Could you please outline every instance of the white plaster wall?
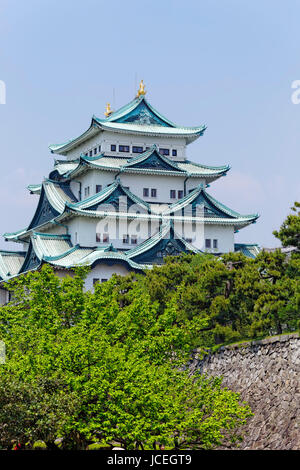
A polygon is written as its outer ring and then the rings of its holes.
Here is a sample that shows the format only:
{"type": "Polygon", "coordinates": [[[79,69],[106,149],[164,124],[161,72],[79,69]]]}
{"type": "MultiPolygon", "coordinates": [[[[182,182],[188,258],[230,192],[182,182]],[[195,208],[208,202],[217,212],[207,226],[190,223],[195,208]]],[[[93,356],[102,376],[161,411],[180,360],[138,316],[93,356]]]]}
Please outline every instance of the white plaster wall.
{"type": "MultiPolygon", "coordinates": [[[[185,176],[151,175],[122,173],[119,175],[122,185],[131,189],[129,190],[147,202],[162,203],[170,203],[178,201],[178,190],[184,191],[184,184],[185,176]],[[170,190],[176,190],[176,199],[170,199],[170,190]],[[149,188],[149,197],[144,197],[143,192],[143,188],[149,188]],[[157,190],[157,197],[151,197],[151,187],[157,190]]],[[[85,194],[84,189],[89,186],[90,188],[90,197],[96,193],[96,185],[101,184],[103,188],[114,182],[118,173],[116,172],[97,170],[90,170],[71,181],[71,188],[75,196],[79,198],[79,181],[81,184],[82,199],[85,199],[85,194]]],[[[187,181],[186,188],[186,192],[197,187],[201,183],[205,185],[205,178],[194,178],[187,181]]]]}
{"type": "Polygon", "coordinates": [[[81,198],[82,200],[86,198],[84,189],[89,186],[90,188],[90,196],[96,194],[96,185],[102,185],[103,190],[108,184],[113,183],[115,178],[116,172],[105,171],[97,170],[91,170],[84,173],[77,178],[72,180],[70,184],[71,189],[76,197],[79,198],[79,192],[80,186],[79,181],[81,184],[81,198]]]}
{"type": "Polygon", "coordinates": [[[87,247],[106,246],[108,243],[98,242],[96,240],[96,233],[109,233],[109,243],[112,243],[115,248],[124,249],[131,249],[137,245],[132,243],[126,244],[123,243],[123,235],[127,234],[132,235],[137,235],[137,244],[139,244],[143,241],[148,238],[148,223],[144,221],[139,222],[135,220],[128,220],[128,224],[124,221],[119,222],[112,219],[101,219],[82,217],[77,217],[72,219],[68,222],[69,232],[73,244],[79,244],[82,246],[87,247]]]}
{"type": "Polygon", "coordinates": [[[93,157],[94,155],[94,148],[97,148],[97,153],[95,156],[100,154],[102,151],[102,147],[100,153],[98,149],[99,145],[101,145],[102,141],[102,132],[99,131],[99,133],[95,135],[91,138],[87,140],[73,149],[68,152],[67,156],[67,160],[71,160],[79,158],[80,154],[89,152],[91,149],[93,152],[93,157]]]}
{"type": "Polygon", "coordinates": [[[204,178],[196,177],[192,177],[194,178],[189,178],[186,182],[186,189],[187,195],[189,191],[194,189],[201,184],[203,184],[205,188],[206,184],[206,179],[204,178]]]}
{"type": "MultiPolygon", "coordinates": [[[[123,185],[128,187],[135,194],[147,202],[172,203],[178,200],[177,193],[178,189],[184,191],[184,183],[185,177],[167,176],[162,175],[158,176],[154,175],[128,174],[121,174],[121,181],[123,185]],[[143,197],[143,188],[149,188],[150,190],[149,197],[143,197]],[[157,197],[155,198],[151,197],[151,188],[157,189],[157,197]],[[176,199],[170,199],[170,190],[176,190],[176,199]]],[[[191,184],[191,189],[196,187],[201,182],[205,183],[204,179],[197,178],[194,183],[191,184]]]]}
{"type": "Polygon", "coordinates": [[[104,131],[102,134],[102,143],[103,151],[108,154],[120,156],[128,155],[130,157],[137,156],[138,154],[129,152],[129,153],[118,152],[118,145],[129,145],[131,150],[133,146],[137,146],[150,147],[155,144],[159,147],[166,148],[170,150],[170,155],[167,157],[174,160],[181,160],[185,159],[185,151],[186,143],[184,138],[165,137],[155,136],[140,136],[104,131]],[[117,144],[117,152],[111,152],[111,144],[117,144]],[[177,157],[172,157],[172,149],[177,149],[177,157]]]}
{"type": "Polygon", "coordinates": [[[5,305],[9,300],[9,292],[6,290],[2,288],[0,288],[0,305],[5,305]]]}
{"type": "MultiPolygon", "coordinates": [[[[43,229],[39,231],[49,234],[66,234],[67,230],[66,227],[58,224],[52,224],[46,228],[46,230],[43,229]]],[[[66,222],[64,225],[68,225],[66,222]]],[[[27,247],[26,252],[28,249],[28,244],[27,247]]]]}
{"type": "Polygon", "coordinates": [[[111,266],[104,264],[100,263],[102,264],[97,264],[89,273],[86,279],[85,284],[85,290],[89,290],[93,289],[93,279],[99,279],[101,283],[101,279],[110,279],[111,277],[114,273],[122,275],[126,275],[129,271],[124,265],[120,264],[115,264],[111,266]]]}
{"type": "Polygon", "coordinates": [[[232,226],[214,225],[204,225],[204,239],[209,238],[211,239],[213,245],[213,239],[218,239],[218,248],[216,249],[211,248],[210,250],[205,249],[204,243],[201,249],[212,253],[216,252],[220,252],[225,253],[234,251],[234,229],[232,226]]]}
{"type": "Polygon", "coordinates": [[[71,160],[79,158],[80,154],[89,153],[91,149],[94,156],[99,154],[99,144],[101,147],[101,153],[104,152],[108,155],[125,156],[131,157],[139,155],[138,154],[129,152],[130,153],[118,152],[118,145],[129,145],[131,151],[133,145],[146,147],[150,147],[154,144],[162,148],[166,148],[170,150],[169,158],[178,161],[185,159],[185,153],[186,143],[184,138],[165,137],[153,136],[138,136],[120,133],[105,131],[99,132],[99,133],[68,152],[67,159],[71,160]],[[117,151],[111,152],[111,145],[113,144],[117,145],[117,151]],[[172,157],[172,149],[177,149],[177,157],[172,157]],[[94,154],[94,148],[98,148],[96,154],[94,154]]]}

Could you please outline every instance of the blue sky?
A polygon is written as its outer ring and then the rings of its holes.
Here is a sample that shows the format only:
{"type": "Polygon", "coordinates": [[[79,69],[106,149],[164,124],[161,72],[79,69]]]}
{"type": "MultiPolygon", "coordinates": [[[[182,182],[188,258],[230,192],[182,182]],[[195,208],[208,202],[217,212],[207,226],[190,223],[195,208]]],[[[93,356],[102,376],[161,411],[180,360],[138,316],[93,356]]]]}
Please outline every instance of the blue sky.
{"type": "MultiPolygon", "coordinates": [[[[279,1],[273,0],[208,0],[166,0],[120,1],[84,0],[0,0],[0,79],[6,83],[6,105],[0,105],[0,153],[1,163],[0,188],[1,204],[0,233],[17,230],[29,224],[37,203],[37,197],[28,193],[25,186],[39,182],[49,173],[54,160],[48,149],[49,144],[62,142],[79,134],[89,126],[92,114],[102,117],[108,100],[116,108],[130,101],[134,95],[136,82],[144,78],[148,100],[163,114],[176,123],[188,126],[207,124],[206,134],[188,147],[188,158],[209,165],[231,164],[229,174],[211,185],[210,193],[228,206],[243,213],[260,212],[259,221],[237,234],[235,241],[257,243],[264,247],[280,245],[271,232],[279,227],[295,200],[300,200],[299,166],[300,144],[300,105],[291,103],[292,82],[300,78],[300,2],[296,0],[279,1]]],[[[18,247],[0,240],[1,248],[18,247]]]]}

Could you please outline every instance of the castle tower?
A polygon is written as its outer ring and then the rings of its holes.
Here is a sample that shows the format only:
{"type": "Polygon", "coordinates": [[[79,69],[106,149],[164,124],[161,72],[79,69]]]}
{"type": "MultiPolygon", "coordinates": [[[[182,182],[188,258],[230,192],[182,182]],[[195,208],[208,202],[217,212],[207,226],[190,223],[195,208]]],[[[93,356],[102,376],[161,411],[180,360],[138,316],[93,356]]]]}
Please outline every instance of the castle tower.
{"type": "Polygon", "coordinates": [[[16,232],[4,234],[5,239],[22,245],[22,249],[16,252],[0,251],[0,275],[2,281],[40,267],[44,263],[50,263],[61,275],[79,265],[90,265],[91,270],[86,281],[86,287],[91,288],[96,281],[107,280],[113,273],[126,274],[129,270],[140,271],[162,262],[165,256],[179,254],[184,251],[197,253],[208,252],[217,255],[238,249],[253,257],[258,249],[255,245],[234,245],[234,233],[257,220],[258,214],[242,215],[220,203],[207,192],[207,186],[230,171],[228,166],[211,166],[192,162],[187,157],[188,146],[205,133],[205,126],[189,127],[178,126],[159,113],[147,100],[145,87],[142,81],[137,95],[130,103],[115,111],[107,104],[104,118],[93,116],[89,127],[83,134],[62,144],[50,145],[50,151],[57,156],[49,176],[40,184],[29,185],[28,190],[39,197],[36,210],[28,226],[16,232]]]}

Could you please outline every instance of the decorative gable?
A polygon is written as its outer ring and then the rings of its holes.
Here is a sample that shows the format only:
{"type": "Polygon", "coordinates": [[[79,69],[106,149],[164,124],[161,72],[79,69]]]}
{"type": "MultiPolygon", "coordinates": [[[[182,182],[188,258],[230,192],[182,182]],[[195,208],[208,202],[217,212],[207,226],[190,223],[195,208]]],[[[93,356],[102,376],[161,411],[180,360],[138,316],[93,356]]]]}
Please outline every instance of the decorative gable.
{"type": "Polygon", "coordinates": [[[159,125],[167,127],[170,127],[166,122],[161,119],[158,115],[153,112],[143,99],[136,107],[127,114],[116,120],[114,122],[125,123],[132,123],[144,125],[159,125]]]}
{"type": "Polygon", "coordinates": [[[153,169],[170,171],[183,172],[175,163],[171,161],[166,157],[161,155],[158,151],[155,144],[150,150],[148,150],[135,159],[131,159],[128,164],[124,165],[124,169],[129,167],[131,168],[146,169],[153,169]]]}
{"type": "Polygon", "coordinates": [[[201,191],[197,197],[191,203],[193,215],[202,215],[205,217],[215,217],[234,218],[234,217],[224,212],[213,204],[206,195],[204,191],[201,191]]]}
{"type": "Polygon", "coordinates": [[[48,200],[46,195],[45,192],[44,188],[42,188],[38,205],[34,216],[27,230],[37,227],[51,220],[59,214],[51,205],[48,200]]]}
{"type": "Polygon", "coordinates": [[[33,248],[32,242],[30,242],[29,248],[23,264],[20,270],[20,273],[35,269],[40,266],[41,262],[39,258],[37,256],[33,248]]]}

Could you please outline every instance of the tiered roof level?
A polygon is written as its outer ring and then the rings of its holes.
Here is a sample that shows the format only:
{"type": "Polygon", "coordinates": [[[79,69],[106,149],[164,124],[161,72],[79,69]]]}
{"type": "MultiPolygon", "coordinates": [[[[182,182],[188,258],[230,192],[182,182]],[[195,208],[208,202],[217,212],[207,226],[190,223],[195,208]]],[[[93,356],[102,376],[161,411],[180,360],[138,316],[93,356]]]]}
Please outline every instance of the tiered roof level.
{"type": "Polygon", "coordinates": [[[93,267],[86,283],[89,289],[94,279],[105,280],[114,272],[124,274],[130,270],[140,271],[163,261],[164,256],[184,252],[211,252],[215,254],[237,250],[254,257],[257,250],[255,245],[234,244],[234,232],[256,221],[258,214],[242,215],[230,209],[207,193],[207,187],[215,180],[227,174],[229,166],[210,166],[193,162],[186,158],[186,147],[205,133],[206,126],[190,127],[178,126],[158,112],[146,99],[144,86],[142,81],[137,96],[128,104],[113,113],[108,103],[104,119],[93,116],[89,128],[79,136],[63,143],[50,146],[51,153],[61,156],[55,159],[54,166],[49,175],[41,184],[29,184],[28,190],[39,197],[36,211],[29,225],[16,232],[4,234],[5,239],[23,244],[23,249],[15,253],[0,251],[0,273],[2,281],[33,269],[38,269],[45,261],[61,272],[83,264],[93,267]]]}

